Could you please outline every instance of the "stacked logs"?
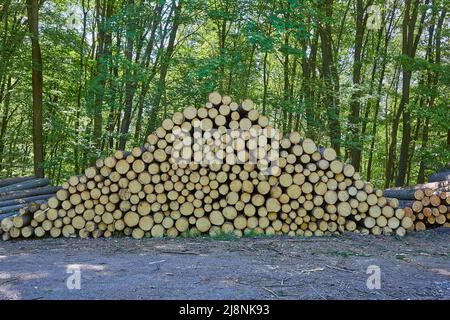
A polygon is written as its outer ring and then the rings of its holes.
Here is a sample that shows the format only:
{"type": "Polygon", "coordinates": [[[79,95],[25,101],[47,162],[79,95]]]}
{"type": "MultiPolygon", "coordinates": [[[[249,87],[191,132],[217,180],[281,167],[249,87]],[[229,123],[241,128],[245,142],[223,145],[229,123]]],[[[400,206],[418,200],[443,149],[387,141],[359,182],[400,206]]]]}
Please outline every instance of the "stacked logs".
{"type": "Polygon", "coordinates": [[[319,148],[310,138],[302,139],[299,133],[293,132],[285,137],[270,125],[268,119],[253,108],[253,102],[248,99],[239,104],[214,91],[205,106],[200,108],[188,107],[162,122],[161,127],[147,137],[144,147],[133,148],[131,152],[117,151],[111,156],[98,160],[95,165],[86,169],[83,175],[71,177],[55,195],[28,217],[30,223],[20,227],[3,228],[13,238],[23,235],[22,228],[31,226],[34,237],[108,237],[114,234],[130,235],[137,239],[144,237],[171,237],[201,234],[217,235],[230,233],[239,236],[250,234],[316,236],[338,234],[347,231],[365,234],[397,234],[402,236],[412,225],[412,221],[398,205],[398,201],[385,199],[382,192],[363,180],[354,167],[338,160],[335,151],[330,148],[319,148]]]}
{"type": "Polygon", "coordinates": [[[0,180],[0,221],[4,218],[14,216],[19,214],[19,210],[26,208],[31,204],[40,204],[46,202],[51,197],[55,195],[56,191],[60,189],[60,187],[49,186],[49,180],[45,178],[41,179],[33,177],[14,177],[0,180]]]}
{"type": "MultiPolygon", "coordinates": [[[[0,228],[0,234],[5,230],[9,231],[15,224],[18,228],[27,225],[31,222],[30,215],[39,209],[40,205],[44,205],[48,199],[54,196],[61,187],[49,186],[49,180],[45,178],[43,179],[32,177],[14,177],[0,180],[0,223],[6,227],[0,228]]],[[[23,228],[23,234],[29,236],[33,234],[32,226],[23,228]]],[[[20,236],[17,229],[11,231],[16,237],[20,236]]],[[[9,238],[10,236],[7,231],[2,238],[9,238]]]]}
{"type": "Polygon", "coordinates": [[[408,188],[395,188],[385,190],[384,195],[388,197],[394,196],[400,199],[399,202],[399,206],[404,208],[405,214],[413,220],[414,224],[413,230],[419,231],[442,226],[450,227],[450,192],[438,190],[448,190],[450,187],[450,183],[445,182],[435,182],[408,188]]]}
{"type": "Polygon", "coordinates": [[[6,217],[0,221],[1,226],[0,231],[3,240],[8,240],[12,238],[17,238],[21,237],[26,238],[32,237],[35,233],[35,229],[39,224],[33,220],[33,214],[39,210],[46,207],[46,203],[39,204],[40,200],[39,202],[31,202],[25,207],[19,209],[17,214],[6,217]]]}

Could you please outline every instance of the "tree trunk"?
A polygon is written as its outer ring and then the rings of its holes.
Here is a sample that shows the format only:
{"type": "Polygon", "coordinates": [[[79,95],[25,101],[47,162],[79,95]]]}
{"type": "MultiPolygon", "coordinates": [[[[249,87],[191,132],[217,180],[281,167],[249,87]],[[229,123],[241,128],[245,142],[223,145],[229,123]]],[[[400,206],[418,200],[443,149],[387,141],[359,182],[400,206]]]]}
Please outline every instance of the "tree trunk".
{"type": "MultiPolygon", "coordinates": [[[[409,109],[410,88],[412,73],[411,67],[409,65],[415,57],[415,53],[417,46],[426,12],[423,12],[419,27],[419,31],[414,38],[414,32],[416,24],[420,1],[421,0],[415,0],[413,5],[410,0],[406,0],[402,27],[402,55],[408,58],[408,61],[402,65],[403,78],[402,79],[402,96],[399,108],[403,114],[402,121],[403,125],[402,138],[400,150],[399,165],[398,173],[395,182],[396,186],[404,185],[406,176],[409,156],[409,147],[411,140],[411,114],[409,109]]],[[[425,2],[428,4],[428,0],[425,2]]]]}
{"type": "MultiPolygon", "coordinates": [[[[132,70],[133,56],[134,38],[133,33],[135,32],[133,22],[128,23],[126,51],[125,55],[128,61],[129,65],[127,68],[125,78],[126,83],[125,88],[125,106],[124,114],[121,125],[119,143],[119,150],[125,150],[125,147],[130,124],[134,93],[135,93],[135,76],[132,70]]],[[[128,0],[128,10],[130,10],[130,7],[134,7],[134,0],[128,0]]]]}
{"type": "Polygon", "coordinates": [[[328,128],[332,146],[335,150],[338,156],[340,155],[341,133],[339,116],[340,112],[339,101],[339,77],[333,56],[332,41],[332,31],[331,24],[333,5],[333,0],[320,1],[320,7],[324,12],[326,21],[319,23],[319,32],[321,40],[323,74],[325,85],[325,91],[327,107],[328,128]]]}
{"type": "MultiPolygon", "coordinates": [[[[377,96],[375,104],[375,109],[374,116],[372,122],[372,127],[371,138],[367,168],[367,179],[371,181],[373,158],[373,154],[375,143],[378,121],[377,121],[380,108],[381,100],[381,92],[383,87],[383,83],[385,75],[387,62],[387,53],[388,45],[395,27],[393,24],[394,23],[395,9],[394,7],[389,18],[389,22],[384,39],[384,44],[383,57],[380,76],[378,83],[377,92],[377,96]]],[[[383,33],[383,27],[379,31],[379,41],[383,33]]],[[[379,43],[378,41],[377,55],[378,57],[379,49],[379,43]]],[[[388,139],[384,142],[388,145],[388,139]]],[[[396,72],[394,70],[394,78],[396,72]]]]}
{"type": "MultiPolygon", "coordinates": [[[[387,148],[387,156],[385,174],[386,175],[385,180],[385,188],[389,187],[391,183],[394,176],[395,168],[394,161],[396,156],[397,140],[398,127],[401,113],[400,113],[399,109],[396,109],[397,103],[397,95],[394,95],[393,111],[394,115],[393,115],[391,131],[389,135],[389,129],[387,124],[386,127],[386,142],[390,141],[389,140],[389,136],[391,139],[388,147],[387,148]]],[[[399,78],[400,72],[398,72],[397,78],[394,77],[395,89],[397,93],[399,84],[399,78]]],[[[387,113],[387,104],[385,112],[387,113]]]]}
{"type": "Polygon", "coordinates": [[[0,130],[0,173],[3,168],[3,156],[4,148],[5,144],[4,139],[7,129],[9,117],[9,113],[11,98],[11,76],[9,76],[6,85],[6,90],[5,97],[3,101],[3,105],[4,107],[2,111],[0,130]]]}
{"type": "Polygon", "coordinates": [[[182,1],[180,0],[177,6],[174,0],[172,5],[176,6],[174,12],[174,17],[172,26],[167,47],[161,61],[160,74],[159,79],[157,85],[156,92],[152,108],[150,112],[149,121],[147,128],[147,134],[154,131],[156,127],[157,115],[159,111],[162,97],[164,93],[166,84],[166,79],[170,61],[175,48],[175,42],[178,29],[180,22],[180,14],[182,5],[182,1]]]}
{"type": "Polygon", "coordinates": [[[82,35],[80,40],[80,44],[79,53],[80,57],[79,61],[80,65],[79,67],[80,77],[77,93],[77,102],[75,118],[75,137],[76,141],[74,145],[74,170],[75,174],[78,174],[80,170],[80,144],[78,143],[79,139],[80,118],[81,110],[81,102],[83,93],[83,89],[86,78],[81,76],[85,67],[84,64],[84,48],[86,35],[87,21],[87,10],[85,6],[85,0],[82,0],[81,3],[83,15],[82,30],[82,35]]]}
{"type": "MultiPolygon", "coordinates": [[[[427,49],[428,59],[430,63],[435,63],[440,66],[441,60],[441,35],[444,19],[446,15],[446,11],[447,10],[443,9],[440,14],[436,28],[435,43],[435,53],[434,60],[432,52],[433,46],[434,22],[429,28],[428,47],[427,49]]],[[[422,149],[426,148],[428,144],[429,134],[429,117],[426,117],[422,135],[422,149]]],[[[421,159],[419,168],[418,179],[418,183],[425,183],[425,168],[426,170],[425,162],[421,159]]],[[[432,72],[428,70],[429,76],[428,81],[430,87],[434,88],[438,85],[439,75],[432,72]]],[[[433,110],[435,97],[433,93],[428,100],[428,106],[429,110],[433,110]]],[[[448,142],[450,142],[450,129],[448,132],[448,142]]],[[[448,144],[449,150],[450,148],[450,144],[448,144]]]]}
{"type": "MultiPolygon", "coordinates": [[[[134,139],[136,142],[140,142],[141,127],[142,123],[142,118],[144,106],[144,100],[147,94],[150,87],[150,84],[154,77],[156,73],[152,70],[149,77],[143,81],[141,88],[140,93],[138,100],[138,109],[135,128],[134,139]]],[[[144,59],[143,68],[148,69],[150,62],[150,58],[154,48],[156,29],[157,31],[158,24],[161,18],[161,14],[163,6],[160,4],[158,4],[155,10],[155,15],[152,22],[152,26],[150,35],[144,55],[144,59]]]]}
{"type": "Polygon", "coordinates": [[[97,0],[96,4],[98,32],[97,37],[97,42],[96,63],[97,61],[95,78],[98,83],[98,88],[96,89],[95,96],[93,118],[93,142],[97,152],[101,152],[102,148],[103,114],[102,116],[103,107],[104,93],[106,85],[106,81],[108,70],[108,65],[107,60],[110,59],[112,38],[111,32],[105,30],[106,28],[105,24],[113,14],[114,2],[106,0],[102,7],[101,0],[97,0]]]}
{"type": "MultiPolygon", "coordinates": [[[[302,85],[302,94],[306,120],[307,128],[306,135],[314,140],[316,137],[316,122],[314,109],[315,105],[314,84],[315,65],[316,61],[318,40],[318,32],[316,32],[313,41],[310,45],[310,53],[309,57],[303,56],[302,59],[302,70],[303,74],[302,85]]],[[[307,52],[307,44],[305,40],[303,47],[304,52],[307,52]]]]}
{"type": "Polygon", "coordinates": [[[42,136],[42,124],[43,102],[43,86],[42,59],[39,38],[38,5],[38,0],[27,0],[27,5],[28,25],[31,39],[32,49],[32,85],[33,107],[33,143],[34,165],[34,173],[36,177],[44,177],[44,150],[42,136]]]}
{"type": "MultiPolygon", "coordinates": [[[[283,93],[283,117],[282,130],[284,134],[287,133],[288,121],[288,107],[290,103],[289,84],[289,55],[288,51],[289,43],[289,34],[287,30],[286,32],[284,42],[285,47],[286,51],[284,56],[283,71],[284,82],[283,93]]],[[[287,18],[288,19],[289,15],[287,18]]]]}
{"type": "MultiPolygon", "coordinates": [[[[351,98],[350,107],[351,111],[349,119],[349,123],[351,136],[350,152],[351,162],[357,171],[360,171],[362,148],[360,121],[360,100],[362,92],[360,87],[362,66],[362,54],[366,21],[367,19],[367,15],[365,15],[366,7],[364,4],[363,0],[356,0],[356,28],[354,52],[353,73],[353,93],[351,98]]],[[[367,6],[371,5],[371,1],[369,0],[367,6]]]]}
{"type": "Polygon", "coordinates": [[[268,52],[266,51],[264,52],[263,65],[263,94],[262,109],[262,113],[264,114],[266,113],[267,103],[268,83],[269,78],[267,70],[267,68],[268,52]]]}

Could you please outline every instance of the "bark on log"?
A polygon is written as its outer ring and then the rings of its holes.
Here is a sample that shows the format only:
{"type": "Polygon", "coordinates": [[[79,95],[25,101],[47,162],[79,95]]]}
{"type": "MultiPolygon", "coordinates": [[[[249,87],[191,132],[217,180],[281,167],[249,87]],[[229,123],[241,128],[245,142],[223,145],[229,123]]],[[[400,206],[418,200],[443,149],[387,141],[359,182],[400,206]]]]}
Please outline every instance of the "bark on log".
{"type": "Polygon", "coordinates": [[[32,196],[30,197],[20,198],[2,201],[0,201],[0,209],[1,211],[3,207],[6,207],[14,205],[25,204],[31,203],[40,200],[47,200],[53,196],[55,195],[53,194],[44,194],[42,195],[32,196]]]}
{"type": "Polygon", "coordinates": [[[7,192],[2,196],[0,196],[0,201],[7,201],[5,200],[24,198],[34,196],[50,194],[54,194],[59,190],[62,188],[59,186],[46,186],[44,187],[40,187],[32,189],[15,191],[7,192]]]}
{"type": "Polygon", "coordinates": [[[430,183],[433,182],[450,181],[450,169],[442,171],[433,174],[431,175],[430,176],[428,180],[430,183]]]}
{"type": "Polygon", "coordinates": [[[42,204],[46,202],[45,200],[36,200],[38,201],[34,201],[31,203],[19,204],[2,207],[0,209],[0,214],[18,210],[22,208],[25,208],[32,204],[42,204]]]}
{"type": "Polygon", "coordinates": [[[0,214],[0,222],[4,219],[9,217],[13,217],[20,214],[20,213],[17,209],[16,211],[12,211],[5,213],[0,214]]]}
{"type": "Polygon", "coordinates": [[[14,177],[2,179],[0,181],[0,188],[3,187],[15,184],[24,182],[29,180],[36,179],[36,177],[32,176],[30,177],[14,177]]]}
{"type": "Polygon", "coordinates": [[[439,182],[433,182],[424,184],[420,184],[415,186],[403,187],[392,188],[384,190],[383,194],[386,197],[392,198],[396,198],[400,200],[411,200],[415,199],[414,196],[414,192],[417,190],[426,189],[430,189],[434,191],[450,191],[450,181],[441,181],[439,182]]]}
{"type": "Polygon", "coordinates": [[[7,192],[22,190],[30,189],[40,187],[46,186],[50,183],[48,178],[43,178],[41,179],[33,179],[7,186],[0,188],[0,196],[3,196],[7,192]]]}

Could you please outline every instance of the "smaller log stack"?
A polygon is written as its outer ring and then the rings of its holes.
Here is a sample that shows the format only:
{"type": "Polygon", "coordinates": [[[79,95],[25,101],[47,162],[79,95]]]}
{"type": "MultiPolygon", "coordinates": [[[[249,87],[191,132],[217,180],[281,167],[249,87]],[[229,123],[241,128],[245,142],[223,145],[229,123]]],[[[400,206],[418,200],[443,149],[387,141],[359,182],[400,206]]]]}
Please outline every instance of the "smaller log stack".
{"type": "Polygon", "coordinates": [[[399,207],[404,207],[405,215],[411,218],[414,224],[411,228],[411,230],[421,231],[442,226],[446,227],[450,227],[450,192],[441,190],[448,190],[450,187],[450,183],[443,181],[445,182],[435,182],[407,188],[398,188],[388,189],[384,191],[384,197],[396,197],[399,201],[399,207]]]}
{"type": "Polygon", "coordinates": [[[22,236],[26,238],[33,234],[33,229],[30,223],[32,214],[41,208],[45,208],[47,200],[55,195],[61,187],[50,186],[48,178],[36,178],[32,176],[30,177],[13,177],[0,180],[0,222],[1,226],[0,231],[4,240],[9,239],[13,235],[16,237],[22,236]]]}

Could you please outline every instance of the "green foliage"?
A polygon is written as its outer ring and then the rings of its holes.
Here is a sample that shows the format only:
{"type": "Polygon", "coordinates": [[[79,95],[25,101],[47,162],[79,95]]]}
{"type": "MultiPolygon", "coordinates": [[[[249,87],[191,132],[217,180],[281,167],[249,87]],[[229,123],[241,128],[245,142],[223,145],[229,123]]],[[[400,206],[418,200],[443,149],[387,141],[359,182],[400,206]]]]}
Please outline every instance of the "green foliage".
{"type": "MultiPolygon", "coordinates": [[[[384,25],[378,45],[378,30],[366,30],[361,63],[361,85],[353,86],[353,59],[355,39],[355,5],[346,1],[335,1],[331,18],[325,13],[324,1],[306,0],[273,1],[249,0],[191,0],[182,2],[174,48],[170,56],[166,56],[170,33],[174,25],[176,7],[180,1],[159,1],[137,0],[131,6],[125,1],[107,0],[84,2],[69,0],[44,1],[40,9],[40,39],[44,64],[44,137],[47,174],[57,182],[79,173],[90,164],[89,159],[108,154],[117,147],[125,111],[126,90],[132,90],[131,121],[127,136],[127,148],[142,144],[150,121],[158,125],[163,118],[189,105],[201,106],[211,90],[218,90],[237,99],[252,98],[260,111],[264,110],[274,126],[290,131],[297,130],[324,145],[329,145],[332,140],[340,140],[343,161],[348,161],[349,150],[354,147],[362,150],[362,175],[367,176],[368,158],[372,157],[371,178],[376,186],[384,186],[388,148],[393,139],[391,134],[402,93],[401,78],[404,70],[413,73],[407,110],[411,112],[411,126],[420,128],[411,146],[410,183],[415,181],[420,163],[424,164],[427,175],[450,161],[447,133],[450,129],[449,95],[450,75],[448,37],[448,20],[444,20],[441,36],[440,61],[436,62],[436,27],[443,5],[443,1],[430,1],[415,59],[402,54],[401,39],[402,7],[386,7],[382,17],[386,22],[393,13],[393,33],[384,44],[388,25],[384,25]],[[332,33],[333,65],[338,75],[337,93],[324,78],[324,60],[320,32],[325,25],[329,25],[332,33]],[[96,108],[101,108],[102,123],[101,148],[94,148],[93,125],[96,108]],[[350,104],[356,91],[361,108],[356,127],[349,123],[350,104]],[[336,120],[343,129],[341,137],[330,137],[329,120],[336,120]],[[153,121],[149,118],[159,93],[162,100],[153,121]],[[429,139],[422,144],[424,119],[428,119],[429,139]],[[339,113],[328,105],[327,99],[331,95],[339,104],[339,113]],[[433,22],[435,29],[432,48],[428,48],[429,30],[433,22]],[[111,17],[105,17],[107,4],[113,6],[111,17]],[[163,74],[163,62],[168,64],[167,73],[163,74]],[[382,67],[384,79],[378,89],[382,67]],[[132,46],[131,59],[126,53],[132,46]],[[353,127],[359,134],[349,133],[353,127]],[[102,32],[106,37],[99,41],[102,32]]],[[[25,19],[26,9],[23,2],[7,0],[0,10],[0,131],[3,124],[5,128],[0,135],[0,174],[4,176],[30,174],[32,169],[31,94],[31,51],[25,19]],[[10,104],[5,103],[6,91],[10,92],[10,104]],[[8,79],[15,86],[5,90],[8,79]]],[[[399,144],[403,128],[400,121],[394,153],[396,170],[399,144]]],[[[426,7],[420,6],[419,17],[426,7]]]]}

